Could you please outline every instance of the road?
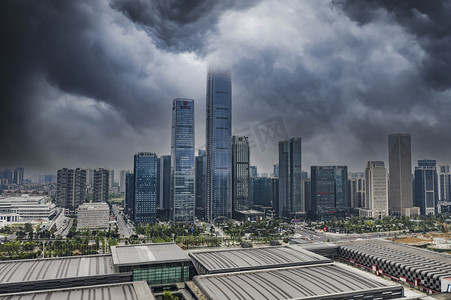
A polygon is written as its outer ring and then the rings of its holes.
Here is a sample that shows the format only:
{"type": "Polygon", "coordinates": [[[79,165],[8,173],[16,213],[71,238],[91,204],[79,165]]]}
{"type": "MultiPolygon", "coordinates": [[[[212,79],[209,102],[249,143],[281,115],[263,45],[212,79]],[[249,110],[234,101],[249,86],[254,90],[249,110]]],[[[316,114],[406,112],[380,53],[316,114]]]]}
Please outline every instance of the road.
{"type": "Polygon", "coordinates": [[[118,207],[116,205],[112,205],[112,210],[115,216],[116,216],[117,222],[119,229],[120,234],[124,237],[127,238],[131,237],[130,236],[135,234],[133,227],[131,224],[127,224],[127,223],[122,216],[120,212],[118,207]]]}

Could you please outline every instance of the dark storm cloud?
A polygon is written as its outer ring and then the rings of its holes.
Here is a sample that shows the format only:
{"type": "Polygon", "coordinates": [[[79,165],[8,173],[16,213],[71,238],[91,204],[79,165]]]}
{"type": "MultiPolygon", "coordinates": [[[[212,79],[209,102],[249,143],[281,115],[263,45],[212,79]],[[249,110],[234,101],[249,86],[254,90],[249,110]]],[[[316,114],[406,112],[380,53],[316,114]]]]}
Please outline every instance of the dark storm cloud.
{"type": "Polygon", "coordinates": [[[122,12],[132,20],[143,27],[154,39],[158,47],[171,51],[177,52],[190,51],[202,52],[204,46],[206,41],[206,35],[210,32],[215,32],[217,23],[222,14],[228,10],[233,9],[238,10],[248,8],[258,2],[255,0],[250,1],[228,0],[219,1],[199,0],[186,1],[184,0],[156,0],[152,1],[142,0],[114,0],[112,6],[116,9],[122,12]]]}
{"type": "Polygon", "coordinates": [[[432,88],[442,90],[451,88],[451,77],[449,73],[451,66],[451,2],[446,0],[425,1],[421,0],[402,0],[398,1],[382,0],[336,0],[335,3],[352,19],[356,21],[362,26],[378,19],[385,11],[408,32],[417,37],[419,43],[428,55],[423,59],[421,67],[423,77],[432,88]]]}

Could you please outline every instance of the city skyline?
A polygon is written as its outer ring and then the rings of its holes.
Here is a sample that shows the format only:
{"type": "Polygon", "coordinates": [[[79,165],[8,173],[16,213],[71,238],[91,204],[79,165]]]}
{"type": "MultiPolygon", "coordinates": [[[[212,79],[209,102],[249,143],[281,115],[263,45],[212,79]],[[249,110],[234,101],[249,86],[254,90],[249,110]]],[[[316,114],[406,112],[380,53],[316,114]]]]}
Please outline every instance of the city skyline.
{"type": "Polygon", "coordinates": [[[278,141],[299,135],[303,140],[305,165],[348,165],[350,171],[363,170],[367,160],[387,161],[385,135],[395,132],[409,132],[412,136],[412,161],[427,158],[436,159],[438,164],[450,164],[451,134],[447,129],[451,126],[451,112],[447,109],[451,83],[448,76],[450,58],[446,50],[451,43],[448,22],[451,7],[444,0],[423,4],[413,1],[398,1],[394,3],[342,0],[274,3],[268,0],[254,1],[244,4],[233,1],[222,3],[197,2],[191,5],[174,2],[163,5],[133,1],[105,1],[85,4],[69,1],[55,5],[48,1],[24,5],[21,1],[3,3],[1,27],[9,29],[3,35],[2,51],[4,55],[1,110],[4,114],[1,138],[6,147],[0,149],[1,168],[23,166],[27,171],[52,172],[62,167],[106,167],[117,170],[131,169],[130,155],[148,150],[164,156],[169,152],[170,118],[164,113],[170,109],[172,99],[182,97],[194,98],[198,109],[195,121],[197,131],[195,148],[205,145],[204,79],[209,65],[229,66],[233,74],[234,120],[232,134],[250,137],[252,152],[251,164],[259,166],[260,172],[271,173],[272,165],[277,162],[277,143],[264,132],[272,125],[280,127],[278,141]],[[75,20],[86,20],[81,27],[75,20]],[[74,22],[65,22],[66,16],[74,22]]]}

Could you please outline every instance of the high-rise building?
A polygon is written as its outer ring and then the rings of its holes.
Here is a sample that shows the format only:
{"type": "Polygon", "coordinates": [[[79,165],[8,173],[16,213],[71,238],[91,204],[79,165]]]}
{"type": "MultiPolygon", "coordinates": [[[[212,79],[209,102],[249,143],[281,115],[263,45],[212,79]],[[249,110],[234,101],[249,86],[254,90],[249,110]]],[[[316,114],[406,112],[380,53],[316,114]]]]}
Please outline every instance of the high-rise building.
{"type": "Polygon", "coordinates": [[[279,164],[274,164],[273,167],[273,177],[275,178],[279,178],[279,164]]]}
{"type": "Polygon", "coordinates": [[[141,224],[156,223],[157,201],[159,194],[159,159],[155,153],[141,152],[134,155],[135,197],[134,195],[133,215],[135,224],[141,224]]]}
{"type": "Polygon", "coordinates": [[[273,203],[273,195],[274,187],[273,178],[265,177],[255,177],[251,179],[251,194],[253,206],[259,206],[272,207],[273,203]]]}
{"type": "Polygon", "coordinates": [[[250,153],[249,146],[248,137],[242,136],[232,136],[232,195],[233,211],[241,211],[250,209],[249,190],[250,181],[249,171],[250,153]]]}
{"type": "Polygon", "coordinates": [[[439,200],[442,201],[451,201],[451,175],[449,165],[442,165],[444,166],[440,166],[440,171],[438,176],[439,184],[439,200]]]}
{"type": "Polygon", "coordinates": [[[383,161],[368,161],[365,171],[365,182],[366,186],[365,191],[365,208],[359,210],[359,214],[361,217],[380,218],[378,219],[388,216],[389,213],[388,208],[388,179],[387,170],[383,161]]]}
{"type": "Polygon", "coordinates": [[[100,168],[94,170],[93,181],[94,179],[93,194],[93,201],[96,202],[106,202],[108,201],[109,191],[109,177],[110,173],[108,169],[100,168]]]}
{"type": "Polygon", "coordinates": [[[249,174],[250,172],[250,178],[258,177],[257,168],[257,166],[250,166],[249,169],[250,169],[249,174]]]}
{"type": "Polygon", "coordinates": [[[347,170],[347,166],[311,166],[311,209],[316,218],[321,219],[328,219],[334,216],[344,216],[349,212],[350,206],[348,194],[348,186],[347,182],[348,178],[347,170]]]}
{"type": "Polygon", "coordinates": [[[125,188],[126,174],[129,173],[130,173],[130,171],[124,170],[120,170],[119,177],[119,190],[121,193],[125,192],[125,188]]]}
{"type": "Polygon", "coordinates": [[[0,179],[2,179],[2,182],[12,184],[13,182],[13,173],[11,169],[7,168],[2,170],[1,169],[0,175],[0,179]]]}
{"type": "Polygon", "coordinates": [[[18,185],[22,185],[23,183],[24,172],[24,168],[20,167],[14,169],[14,175],[13,182],[18,185]]]}
{"type": "Polygon", "coordinates": [[[84,203],[86,199],[86,170],[78,168],[74,170],[74,169],[63,168],[57,171],[57,203],[58,205],[67,209],[69,213],[74,213],[80,204],[84,203]]]}
{"type": "Polygon", "coordinates": [[[125,193],[125,200],[124,198],[125,206],[125,211],[130,217],[133,221],[133,209],[135,192],[134,191],[135,185],[134,178],[134,174],[132,173],[127,173],[126,176],[126,181],[125,186],[126,184],[125,193]]]}
{"type": "Polygon", "coordinates": [[[232,102],[232,93],[231,74],[228,72],[222,72],[210,70],[208,73],[207,85],[206,139],[207,166],[206,175],[206,201],[207,203],[206,216],[208,220],[213,221],[219,218],[232,218],[232,185],[231,181],[232,177],[231,146],[232,102]]]}
{"type": "Polygon", "coordinates": [[[348,180],[349,186],[349,195],[351,208],[364,208],[365,206],[365,178],[352,178],[352,177],[348,180]]]}
{"type": "Polygon", "coordinates": [[[395,214],[410,215],[410,210],[413,206],[412,181],[411,154],[411,138],[410,134],[391,134],[388,136],[389,156],[389,205],[390,213],[395,214]]]}
{"type": "MultiPolygon", "coordinates": [[[[279,202],[279,178],[272,178],[272,186],[273,184],[272,193],[272,209],[278,216],[279,202]]],[[[272,217],[274,218],[274,214],[272,217]]]]}
{"type": "Polygon", "coordinates": [[[86,171],[86,182],[88,190],[93,188],[94,176],[94,170],[89,168],[87,168],[86,171]]]}
{"type": "Polygon", "coordinates": [[[279,215],[289,217],[299,213],[305,213],[305,203],[302,202],[302,172],[301,149],[301,138],[292,138],[288,140],[279,142],[279,215]]]}
{"type": "Polygon", "coordinates": [[[171,155],[164,155],[160,157],[160,172],[159,176],[160,192],[158,207],[162,209],[170,210],[171,185],[171,155]]]}
{"type": "Polygon", "coordinates": [[[439,192],[437,175],[436,166],[436,160],[419,160],[418,165],[415,169],[415,206],[420,208],[421,215],[436,214],[437,210],[437,205],[439,192]]]}
{"type": "Polygon", "coordinates": [[[205,219],[206,201],[206,150],[198,150],[198,154],[195,159],[195,202],[196,210],[195,208],[196,216],[200,219],[205,219]]]}
{"type": "Polygon", "coordinates": [[[170,220],[174,223],[194,223],[195,211],[194,176],[194,101],[191,99],[178,98],[173,100],[172,115],[171,162],[171,197],[170,220]]]}
{"type": "Polygon", "coordinates": [[[112,168],[110,171],[109,169],[108,185],[110,191],[112,191],[112,187],[114,186],[115,180],[114,175],[115,177],[114,172],[114,171],[112,168]]]}

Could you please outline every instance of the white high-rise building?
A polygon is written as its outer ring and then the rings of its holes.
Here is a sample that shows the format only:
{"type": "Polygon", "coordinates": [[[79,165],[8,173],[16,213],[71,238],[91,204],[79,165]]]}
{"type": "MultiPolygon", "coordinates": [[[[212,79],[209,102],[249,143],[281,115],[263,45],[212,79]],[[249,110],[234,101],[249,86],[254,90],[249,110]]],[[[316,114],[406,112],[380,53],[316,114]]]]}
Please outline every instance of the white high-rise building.
{"type": "Polygon", "coordinates": [[[365,181],[366,187],[365,204],[365,208],[359,210],[359,215],[362,217],[378,218],[382,218],[389,215],[388,200],[388,179],[387,170],[383,161],[368,161],[365,171],[365,181]]]}

